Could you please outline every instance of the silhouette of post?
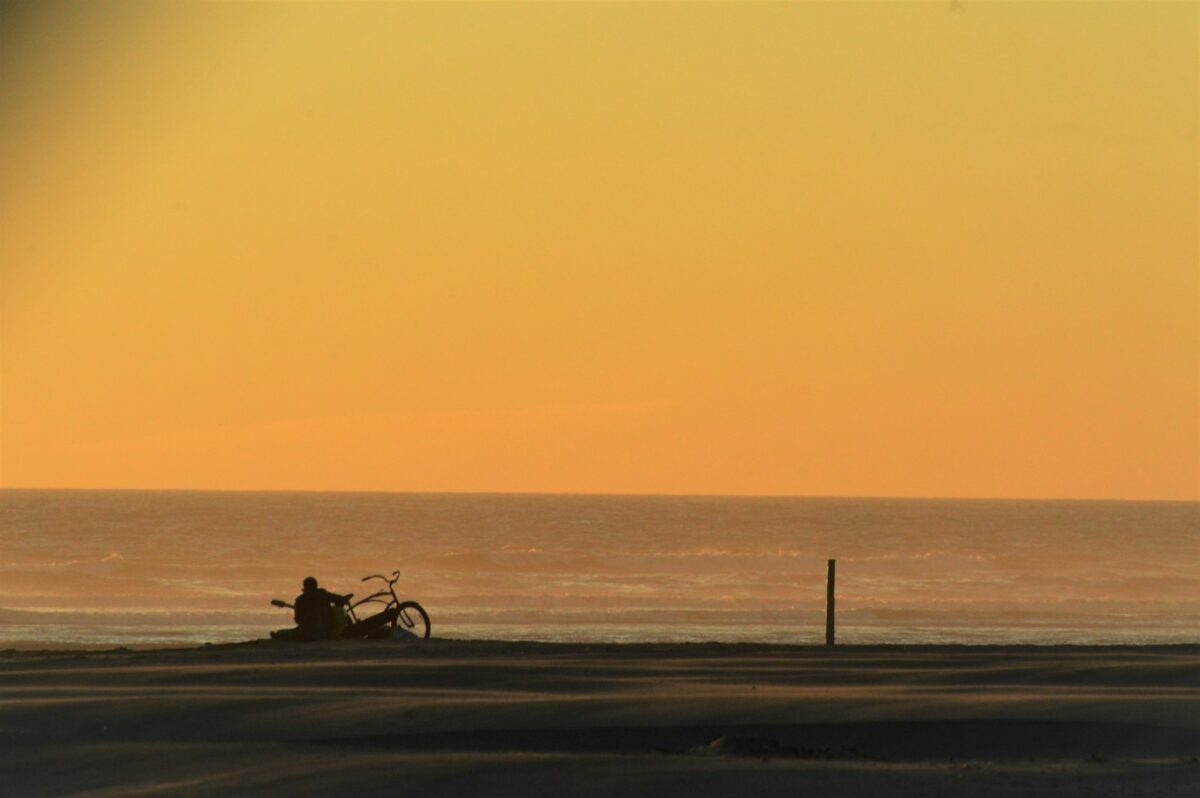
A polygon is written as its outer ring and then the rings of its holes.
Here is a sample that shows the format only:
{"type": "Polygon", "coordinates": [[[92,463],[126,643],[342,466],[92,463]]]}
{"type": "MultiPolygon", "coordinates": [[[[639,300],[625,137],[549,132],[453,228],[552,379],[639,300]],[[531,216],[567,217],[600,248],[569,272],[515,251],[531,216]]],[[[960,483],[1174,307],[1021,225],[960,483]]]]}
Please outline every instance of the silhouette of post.
{"type": "Polygon", "coordinates": [[[835,583],[836,563],[835,559],[828,559],[827,586],[826,629],[825,637],[827,646],[833,646],[835,643],[835,583]]]}

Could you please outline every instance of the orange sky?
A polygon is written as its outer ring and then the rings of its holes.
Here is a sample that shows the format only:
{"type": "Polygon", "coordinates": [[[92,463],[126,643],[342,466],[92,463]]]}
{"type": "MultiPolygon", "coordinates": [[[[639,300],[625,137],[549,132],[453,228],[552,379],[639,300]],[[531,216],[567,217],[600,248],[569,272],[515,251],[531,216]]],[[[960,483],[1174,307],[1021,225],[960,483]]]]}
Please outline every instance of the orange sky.
{"type": "Polygon", "coordinates": [[[628,492],[1200,499],[1200,6],[1192,3],[967,3],[957,4],[595,4],[171,3],[5,4],[0,21],[0,486],[133,487],[628,492]]]}

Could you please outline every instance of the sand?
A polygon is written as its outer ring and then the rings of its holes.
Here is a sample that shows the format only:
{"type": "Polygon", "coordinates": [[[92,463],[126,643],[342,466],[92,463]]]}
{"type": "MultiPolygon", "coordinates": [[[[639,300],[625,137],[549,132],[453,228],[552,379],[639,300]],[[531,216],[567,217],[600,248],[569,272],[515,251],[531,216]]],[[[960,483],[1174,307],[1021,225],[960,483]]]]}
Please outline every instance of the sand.
{"type": "Polygon", "coordinates": [[[431,640],[425,643],[382,641],[299,645],[269,642],[158,652],[0,652],[0,793],[6,796],[101,795],[501,795],[524,796],[913,795],[1200,795],[1200,647],[777,647],[746,645],[568,645],[431,640]]]}

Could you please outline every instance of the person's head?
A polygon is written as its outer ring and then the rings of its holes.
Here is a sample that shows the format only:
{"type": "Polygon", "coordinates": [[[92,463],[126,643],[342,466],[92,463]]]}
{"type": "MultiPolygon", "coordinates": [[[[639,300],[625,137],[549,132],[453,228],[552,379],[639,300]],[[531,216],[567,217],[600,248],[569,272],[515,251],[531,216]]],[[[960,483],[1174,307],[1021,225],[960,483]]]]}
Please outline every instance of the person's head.
{"type": "Polygon", "coordinates": [[[315,577],[310,576],[303,579],[303,590],[307,592],[316,590],[318,587],[318,583],[315,577]]]}

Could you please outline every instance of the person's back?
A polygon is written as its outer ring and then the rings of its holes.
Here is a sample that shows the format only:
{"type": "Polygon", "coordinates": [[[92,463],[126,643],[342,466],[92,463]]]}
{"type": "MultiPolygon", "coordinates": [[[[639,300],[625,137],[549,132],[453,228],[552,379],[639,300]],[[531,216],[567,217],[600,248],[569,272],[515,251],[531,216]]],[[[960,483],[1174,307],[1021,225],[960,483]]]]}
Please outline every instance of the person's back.
{"type": "Polygon", "coordinates": [[[297,624],[298,637],[303,640],[315,640],[326,639],[330,637],[333,624],[333,605],[345,603],[346,598],[318,587],[315,578],[309,577],[304,580],[303,591],[294,601],[294,618],[297,624]]]}
{"type": "Polygon", "coordinates": [[[294,605],[295,609],[294,617],[297,624],[300,637],[306,640],[327,639],[332,621],[331,605],[326,591],[320,588],[302,593],[295,599],[294,605]]]}

